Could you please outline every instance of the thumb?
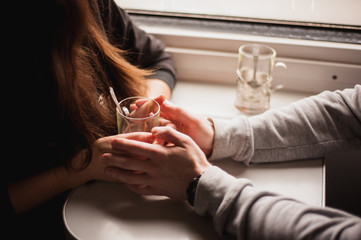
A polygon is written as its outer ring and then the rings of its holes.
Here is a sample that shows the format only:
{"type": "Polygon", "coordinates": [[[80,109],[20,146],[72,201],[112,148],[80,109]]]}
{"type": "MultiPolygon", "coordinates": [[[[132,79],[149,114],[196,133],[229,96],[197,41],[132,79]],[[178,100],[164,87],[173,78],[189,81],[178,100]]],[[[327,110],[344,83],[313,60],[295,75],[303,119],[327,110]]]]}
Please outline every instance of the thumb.
{"type": "Polygon", "coordinates": [[[155,99],[156,103],[157,101],[159,105],[162,105],[166,99],[165,95],[162,94],[157,97],[153,98],[154,101],[155,99]]]}
{"type": "Polygon", "coordinates": [[[189,141],[193,141],[190,137],[172,128],[168,127],[154,127],[152,130],[152,134],[153,134],[155,138],[163,140],[166,142],[169,142],[174,144],[177,146],[185,147],[189,141]]]}
{"type": "Polygon", "coordinates": [[[172,121],[174,123],[179,123],[181,124],[188,123],[188,120],[192,119],[192,115],[186,110],[180,107],[175,105],[169,101],[167,100],[165,100],[162,105],[161,108],[161,112],[166,114],[168,120],[172,121]]]}
{"type": "Polygon", "coordinates": [[[153,135],[151,133],[147,132],[132,132],[130,133],[122,134],[118,134],[117,137],[133,140],[149,143],[151,143],[155,140],[153,135]]]}

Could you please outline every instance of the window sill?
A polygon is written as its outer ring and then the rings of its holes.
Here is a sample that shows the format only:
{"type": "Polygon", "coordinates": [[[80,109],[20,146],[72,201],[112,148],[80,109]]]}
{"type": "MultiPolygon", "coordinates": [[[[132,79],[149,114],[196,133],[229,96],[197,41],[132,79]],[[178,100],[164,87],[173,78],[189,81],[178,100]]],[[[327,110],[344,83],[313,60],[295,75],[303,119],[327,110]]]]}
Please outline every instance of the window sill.
{"type": "MultiPolygon", "coordinates": [[[[321,30],[330,35],[322,38],[317,35],[301,36],[310,32],[301,32],[295,37],[257,32],[237,30],[234,28],[220,27],[220,23],[209,25],[209,21],[205,22],[199,20],[132,15],[133,19],[141,28],[160,39],[166,44],[167,50],[172,56],[177,67],[179,80],[186,81],[208,82],[235,85],[236,70],[238,59],[238,48],[242,45],[250,42],[264,44],[273,47],[277,52],[277,61],[281,61],[287,64],[287,70],[274,70],[274,84],[283,84],[285,90],[298,91],[316,93],[326,90],[344,89],[361,83],[361,45],[356,43],[361,43],[361,33],[351,31],[342,38],[342,36],[336,41],[331,31],[321,30]],[[344,41],[349,43],[338,42],[344,41]]],[[[294,32],[301,28],[287,27],[294,32]]],[[[344,30],[339,30],[339,34],[345,33],[344,30]]],[[[285,35],[285,31],[278,30],[285,35]]]]}
{"type": "MultiPolygon", "coordinates": [[[[171,101],[176,104],[196,114],[199,114],[207,117],[220,118],[226,118],[230,119],[240,115],[244,115],[244,113],[237,109],[235,105],[236,93],[236,87],[228,84],[224,84],[204,82],[200,82],[180,81],[176,86],[172,94],[171,101]]],[[[284,90],[282,89],[272,93],[270,100],[270,105],[271,109],[282,107],[301,99],[308,97],[312,94],[284,90]]]]}

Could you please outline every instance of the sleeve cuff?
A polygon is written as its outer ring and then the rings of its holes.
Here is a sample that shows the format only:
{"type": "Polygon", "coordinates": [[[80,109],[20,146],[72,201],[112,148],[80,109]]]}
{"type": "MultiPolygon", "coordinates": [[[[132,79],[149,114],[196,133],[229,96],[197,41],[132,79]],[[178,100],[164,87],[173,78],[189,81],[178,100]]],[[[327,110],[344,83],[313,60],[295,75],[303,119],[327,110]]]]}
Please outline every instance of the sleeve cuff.
{"type": "Polygon", "coordinates": [[[154,74],[148,77],[150,79],[158,79],[163,81],[168,84],[168,85],[172,91],[174,88],[176,83],[176,79],[174,75],[170,72],[166,70],[161,69],[156,71],[155,70],[154,74]]]}
{"type": "Polygon", "coordinates": [[[210,161],[227,158],[231,158],[236,161],[242,161],[245,165],[249,165],[254,152],[253,133],[252,129],[249,122],[247,118],[243,116],[240,116],[233,119],[212,119],[214,125],[215,133],[213,152],[209,160],[210,161]]]}
{"type": "Polygon", "coordinates": [[[212,166],[207,169],[203,174],[200,179],[197,188],[194,203],[194,207],[197,214],[202,215],[207,215],[216,216],[220,208],[226,204],[231,199],[235,199],[239,194],[242,189],[247,186],[252,186],[252,184],[249,180],[245,179],[238,179],[231,175],[227,173],[218,167],[212,166]]]}

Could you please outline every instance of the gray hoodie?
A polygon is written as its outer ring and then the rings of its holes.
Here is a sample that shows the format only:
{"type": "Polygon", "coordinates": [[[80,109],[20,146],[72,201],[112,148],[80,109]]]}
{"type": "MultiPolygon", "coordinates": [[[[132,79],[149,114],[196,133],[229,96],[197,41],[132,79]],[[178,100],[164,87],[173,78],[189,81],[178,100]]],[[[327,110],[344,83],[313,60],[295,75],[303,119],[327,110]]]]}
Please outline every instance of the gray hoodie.
{"type": "MultiPolygon", "coordinates": [[[[213,153],[209,160],[228,158],[242,162],[247,165],[255,163],[321,158],[328,154],[336,151],[361,149],[361,85],[357,85],[352,89],[332,92],[326,91],[318,95],[301,100],[276,110],[270,110],[263,114],[249,118],[242,116],[229,120],[223,119],[212,119],[215,127],[215,137],[213,153]]],[[[194,205],[197,213],[201,215],[213,215],[215,227],[220,234],[227,233],[234,235],[239,239],[361,239],[361,218],[349,214],[345,212],[329,208],[322,208],[308,205],[297,200],[274,193],[254,189],[251,182],[246,179],[237,179],[216,167],[211,167],[205,171],[200,180],[197,188],[194,205]]]]}

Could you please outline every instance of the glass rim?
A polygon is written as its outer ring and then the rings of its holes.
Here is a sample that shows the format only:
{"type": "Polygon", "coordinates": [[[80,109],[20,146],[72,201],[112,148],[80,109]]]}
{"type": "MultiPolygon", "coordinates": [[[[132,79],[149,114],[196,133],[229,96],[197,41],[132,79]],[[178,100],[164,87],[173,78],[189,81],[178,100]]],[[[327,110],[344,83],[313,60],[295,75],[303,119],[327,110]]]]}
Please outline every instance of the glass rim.
{"type": "Polygon", "coordinates": [[[254,57],[252,53],[253,52],[246,52],[245,49],[246,48],[250,47],[251,49],[256,45],[260,46],[260,49],[266,49],[270,51],[270,53],[266,54],[262,54],[261,51],[258,57],[260,59],[265,59],[269,58],[276,57],[276,52],[273,48],[262,44],[255,43],[251,43],[249,44],[245,44],[239,47],[239,54],[240,54],[247,57],[252,58],[254,57]]]}
{"type": "Polygon", "coordinates": [[[151,98],[139,96],[133,96],[131,97],[130,97],[123,99],[118,103],[119,105],[125,101],[133,99],[143,99],[152,100],[150,101],[155,102],[158,107],[158,108],[157,112],[150,116],[141,118],[135,118],[126,116],[121,112],[119,110],[117,106],[116,109],[117,113],[121,115],[123,117],[128,120],[136,121],[140,121],[150,119],[156,116],[160,113],[160,106],[158,102],[151,98]]]}

